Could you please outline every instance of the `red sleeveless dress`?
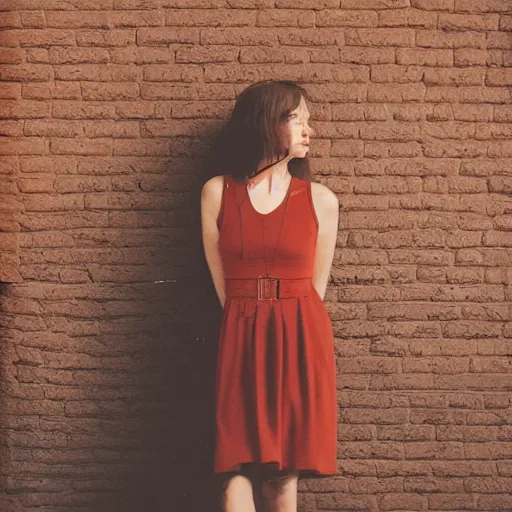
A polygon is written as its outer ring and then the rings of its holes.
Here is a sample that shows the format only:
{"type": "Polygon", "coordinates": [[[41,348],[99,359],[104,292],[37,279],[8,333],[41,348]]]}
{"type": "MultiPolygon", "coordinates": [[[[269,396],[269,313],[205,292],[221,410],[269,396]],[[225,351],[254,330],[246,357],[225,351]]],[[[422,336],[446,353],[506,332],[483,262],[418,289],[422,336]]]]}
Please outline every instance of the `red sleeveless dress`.
{"type": "Polygon", "coordinates": [[[227,175],[225,179],[221,210],[217,222],[219,230],[219,247],[226,280],[245,280],[267,275],[284,279],[306,280],[307,291],[300,296],[263,300],[253,297],[226,296],[218,348],[216,379],[216,440],[214,460],[214,473],[239,471],[242,463],[251,462],[268,463],[273,469],[298,471],[301,477],[336,475],[337,421],[336,375],[332,325],[324,304],[312,283],[318,222],[313,206],[310,182],[293,177],[284,200],[277,208],[267,214],[258,213],[251,203],[246,186],[227,175]]]}

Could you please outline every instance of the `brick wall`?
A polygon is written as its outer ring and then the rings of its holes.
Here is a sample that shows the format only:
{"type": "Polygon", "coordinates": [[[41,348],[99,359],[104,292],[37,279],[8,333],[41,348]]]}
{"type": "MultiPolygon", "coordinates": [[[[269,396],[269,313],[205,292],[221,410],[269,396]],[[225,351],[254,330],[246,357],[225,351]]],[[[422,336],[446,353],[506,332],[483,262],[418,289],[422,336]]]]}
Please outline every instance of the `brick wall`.
{"type": "Polygon", "coordinates": [[[298,80],[310,91],[313,125],[317,133],[310,153],[317,176],[339,194],[342,206],[339,239],[326,302],[334,325],[339,382],[339,478],[299,483],[301,511],[512,511],[512,316],[510,279],[512,255],[512,101],[512,3],[508,0],[342,0],[174,0],[5,0],[0,6],[0,135],[0,273],[1,289],[0,356],[0,511],[216,510],[210,477],[215,353],[219,310],[202,256],[198,220],[200,187],[209,173],[208,142],[231,110],[236,94],[252,81],[272,77],[298,80]]]}

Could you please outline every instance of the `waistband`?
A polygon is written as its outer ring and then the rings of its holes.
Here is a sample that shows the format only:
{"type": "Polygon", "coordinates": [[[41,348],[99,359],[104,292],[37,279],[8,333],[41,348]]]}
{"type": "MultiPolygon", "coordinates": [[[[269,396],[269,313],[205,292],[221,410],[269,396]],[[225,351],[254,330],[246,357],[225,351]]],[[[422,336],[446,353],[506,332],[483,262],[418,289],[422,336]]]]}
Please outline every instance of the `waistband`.
{"type": "Polygon", "coordinates": [[[261,276],[257,278],[243,279],[225,279],[225,288],[226,296],[252,297],[261,300],[268,300],[301,296],[305,296],[310,294],[313,286],[311,278],[289,279],[284,279],[272,276],[261,276]]]}

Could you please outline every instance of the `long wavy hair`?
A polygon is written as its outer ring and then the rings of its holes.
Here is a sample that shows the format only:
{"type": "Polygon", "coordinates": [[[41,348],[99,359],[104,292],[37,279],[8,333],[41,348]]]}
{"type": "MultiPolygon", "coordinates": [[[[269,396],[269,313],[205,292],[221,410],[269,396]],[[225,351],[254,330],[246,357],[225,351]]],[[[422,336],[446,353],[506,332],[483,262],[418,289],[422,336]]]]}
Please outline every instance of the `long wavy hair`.
{"type": "MultiPolygon", "coordinates": [[[[215,174],[229,174],[237,180],[244,181],[261,171],[260,166],[263,161],[267,167],[281,160],[288,155],[283,129],[291,111],[298,107],[302,96],[307,100],[309,99],[306,90],[296,82],[281,80],[263,80],[250,85],[239,94],[230,117],[220,131],[213,149],[213,164],[215,168],[215,174]]],[[[288,170],[293,176],[309,181],[313,181],[309,160],[305,157],[291,159],[288,164],[288,170]]]]}

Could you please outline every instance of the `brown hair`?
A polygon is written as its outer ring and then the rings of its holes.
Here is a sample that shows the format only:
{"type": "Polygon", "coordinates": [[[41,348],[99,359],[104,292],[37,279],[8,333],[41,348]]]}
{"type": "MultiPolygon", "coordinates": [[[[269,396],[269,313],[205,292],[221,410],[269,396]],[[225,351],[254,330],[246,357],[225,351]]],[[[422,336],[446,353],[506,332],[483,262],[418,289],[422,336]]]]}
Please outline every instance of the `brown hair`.
{"type": "MultiPolygon", "coordinates": [[[[281,80],[265,80],[254,83],[242,91],[238,96],[230,118],[222,129],[214,150],[214,164],[218,174],[229,174],[239,180],[246,180],[257,173],[259,164],[263,161],[273,164],[284,158],[287,154],[282,135],[282,127],[286,122],[291,111],[298,107],[302,95],[307,101],[308,97],[306,90],[296,82],[281,80]]],[[[312,181],[312,177],[308,157],[294,158],[289,161],[288,168],[291,174],[299,178],[312,181]]]]}

